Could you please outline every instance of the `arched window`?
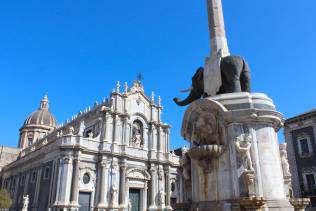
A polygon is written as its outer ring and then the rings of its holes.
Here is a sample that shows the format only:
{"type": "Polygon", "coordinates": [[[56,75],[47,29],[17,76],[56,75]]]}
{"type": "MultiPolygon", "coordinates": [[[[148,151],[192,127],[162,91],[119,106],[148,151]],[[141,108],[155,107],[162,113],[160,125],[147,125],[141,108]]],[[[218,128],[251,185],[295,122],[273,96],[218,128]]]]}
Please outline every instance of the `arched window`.
{"type": "Polygon", "coordinates": [[[143,125],[141,121],[137,120],[136,119],[133,123],[132,128],[132,135],[131,144],[130,144],[131,146],[139,148],[139,147],[143,147],[144,143],[143,138],[143,125]]]}

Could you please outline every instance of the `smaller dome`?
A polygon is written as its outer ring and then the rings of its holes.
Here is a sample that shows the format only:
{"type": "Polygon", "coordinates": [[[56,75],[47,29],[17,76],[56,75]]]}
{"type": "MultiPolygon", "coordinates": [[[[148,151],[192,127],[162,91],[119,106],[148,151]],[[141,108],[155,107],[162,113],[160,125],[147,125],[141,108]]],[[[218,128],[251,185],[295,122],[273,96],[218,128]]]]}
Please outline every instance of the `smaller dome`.
{"type": "Polygon", "coordinates": [[[41,100],[39,109],[31,114],[26,120],[24,123],[24,126],[31,125],[41,125],[50,127],[54,127],[53,128],[57,126],[57,122],[55,117],[50,113],[48,109],[49,107],[49,103],[47,95],[46,94],[42,100],[41,100]]]}

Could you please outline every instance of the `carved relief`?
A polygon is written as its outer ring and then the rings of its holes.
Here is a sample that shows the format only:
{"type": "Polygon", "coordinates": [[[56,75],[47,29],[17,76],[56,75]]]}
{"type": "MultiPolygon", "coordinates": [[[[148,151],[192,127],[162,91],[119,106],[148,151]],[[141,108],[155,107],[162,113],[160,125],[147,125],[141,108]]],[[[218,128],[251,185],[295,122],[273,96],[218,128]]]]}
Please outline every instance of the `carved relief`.
{"type": "Polygon", "coordinates": [[[144,180],[150,180],[150,178],[151,178],[149,174],[146,170],[142,169],[133,168],[133,169],[128,170],[127,173],[127,178],[131,179],[144,180]]]}
{"type": "Polygon", "coordinates": [[[210,113],[204,113],[204,115],[198,116],[195,122],[193,123],[192,128],[192,135],[191,140],[195,146],[203,145],[207,145],[218,144],[219,141],[221,137],[220,138],[221,133],[220,128],[217,117],[214,114],[210,113]]]}

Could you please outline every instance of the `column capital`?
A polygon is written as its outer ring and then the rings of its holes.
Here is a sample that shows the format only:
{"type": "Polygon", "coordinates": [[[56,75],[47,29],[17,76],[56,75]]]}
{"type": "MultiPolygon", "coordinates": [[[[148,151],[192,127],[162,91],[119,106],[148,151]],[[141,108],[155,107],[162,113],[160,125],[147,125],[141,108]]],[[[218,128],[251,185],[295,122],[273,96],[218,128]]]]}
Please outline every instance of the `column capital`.
{"type": "Polygon", "coordinates": [[[103,160],[101,161],[100,162],[100,166],[107,169],[108,167],[109,169],[110,163],[108,161],[104,160],[103,160]]]}
{"type": "Polygon", "coordinates": [[[64,156],[61,158],[62,163],[65,164],[71,164],[73,159],[73,157],[68,155],[64,156]]]}

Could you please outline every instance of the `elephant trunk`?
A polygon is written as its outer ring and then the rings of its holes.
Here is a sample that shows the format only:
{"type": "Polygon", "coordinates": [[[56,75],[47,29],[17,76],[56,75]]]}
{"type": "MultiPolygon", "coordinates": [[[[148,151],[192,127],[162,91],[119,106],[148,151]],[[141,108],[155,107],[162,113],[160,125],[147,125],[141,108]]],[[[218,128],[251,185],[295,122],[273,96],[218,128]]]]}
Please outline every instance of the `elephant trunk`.
{"type": "Polygon", "coordinates": [[[201,98],[202,96],[202,92],[198,92],[193,89],[193,91],[192,89],[188,97],[185,99],[181,101],[179,98],[174,98],[174,102],[179,106],[185,106],[191,103],[196,100],[201,98]]]}

